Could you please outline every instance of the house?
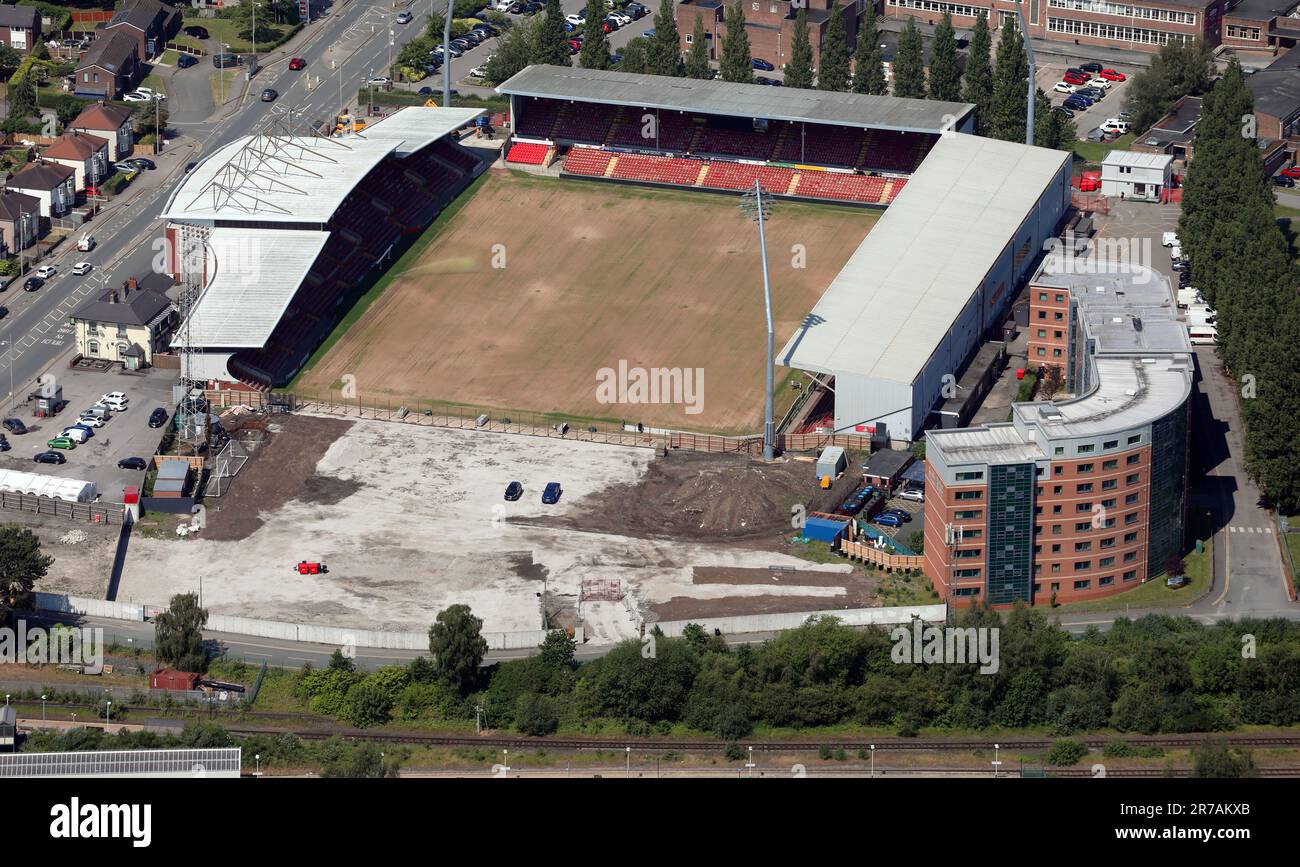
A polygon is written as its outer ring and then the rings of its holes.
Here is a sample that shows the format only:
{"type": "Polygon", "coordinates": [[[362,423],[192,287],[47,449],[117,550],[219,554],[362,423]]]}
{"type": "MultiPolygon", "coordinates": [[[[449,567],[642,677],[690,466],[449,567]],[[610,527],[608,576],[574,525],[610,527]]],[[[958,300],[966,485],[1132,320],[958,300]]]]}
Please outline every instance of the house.
{"type": "Polygon", "coordinates": [[[1154,202],[1164,202],[1171,186],[1173,157],[1167,154],[1142,153],[1120,150],[1111,150],[1102,161],[1101,188],[1102,195],[1121,199],[1154,202]]]}
{"type": "Polygon", "coordinates": [[[110,290],[72,313],[78,350],[84,357],[120,362],[130,370],[151,365],[155,352],[164,350],[175,318],[171,301],[157,288],[143,287],[133,276],[119,289],[110,290]]]}
{"type": "Polygon", "coordinates": [[[182,17],[179,11],[157,0],[126,0],[103,29],[105,33],[120,33],[128,36],[135,41],[138,58],[143,59],[154,57],[162,51],[165,43],[179,32],[182,17]]]}
{"type": "Polygon", "coordinates": [[[0,190],[0,252],[3,256],[9,257],[31,246],[39,237],[40,207],[40,200],[32,196],[7,189],[0,190]]]}
{"type": "Polygon", "coordinates": [[[137,41],[125,32],[108,32],[93,41],[75,71],[74,93],[78,96],[105,99],[116,99],[135,86],[138,79],[140,59],[137,41]]]}
{"type": "Polygon", "coordinates": [[[102,102],[85,108],[68,126],[69,130],[93,135],[108,140],[108,158],[110,162],[116,162],[131,155],[133,151],[133,116],[131,110],[124,106],[108,104],[102,102]]]}
{"type": "Polygon", "coordinates": [[[73,168],[75,175],[75,188],[83,191],[87,185],[97,185],[109,174],[109,142],[101,137],[82,132],[70,131],[59,136],[40,154],[44,160],[73,168]]]}
{"type": "Polygon", "coordinates": [[[41,43],[41,19],[39,10],[32,6],[6,6],[0,6],[0,45],[6,45],[22,54],[28,52],[41,43]]]}
{"type": "Polygon", "coordinates": [[[24,167],[11,177],[6,185],[8,189],[34,197],[40,201],[40,215],[45,218],[61,217],[71,210],[75,202],[75,170],[69,167],[55,162],[47,162],[39,159],[24,167]]]}

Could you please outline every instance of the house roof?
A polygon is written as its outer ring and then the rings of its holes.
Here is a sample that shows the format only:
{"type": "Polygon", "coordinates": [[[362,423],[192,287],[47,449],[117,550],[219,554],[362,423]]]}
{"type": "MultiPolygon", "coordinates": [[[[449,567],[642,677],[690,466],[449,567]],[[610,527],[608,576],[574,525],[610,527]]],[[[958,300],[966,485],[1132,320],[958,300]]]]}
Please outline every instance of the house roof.
{"type": "Polygon", "coordinates": [[[1121,166],[1133,168],[1163,169],[1172,163],[1172,157],[1164,154],[1155,154],[1122,150],[1112,150],[1107,153],[1103,160],[1103,166],[1121,166]]]}
{"type": "Polygon", "coordinates": [[[166,296],[151,288],[122,289],[107,291],[97,299],[84,305],[73,313],[74,319],[124,325],[145,326],[171,305],[166,296]],[[119,297],[117,303],[112,300],[114,293],[119,297]]]}
{"type": "Polygon", "coordinates": [[[99,66],[116,74],[136,52],[138,43],[127,34],[120,31],[108,31],[107,34],[95,39],[83,57],[78,69],[93,66],[99,66]]]}
{"type": "Polygon", "coordinates": [[[39,214],[40,200],[34,197],[7,188],[0,191],[0,220],[13,221],[20,219],[23,214],[39,214]]]}
{"type": "Polygon", "coordinates": [[[132,113],[130,109],[124,106],[106,104],[102,102],[85,107],[69,126],[73,129],[84,129],[116,131],[125,123],[131,119],[132,113]]]}
{"type": "Polygon", "coordinates": [[[167,10],[159,0],[128,0],[117,11],[108,24],[108,28],[123,24],[127,24],[145,32],[158,18],[160,13],[167,10]]]}
{"type": "Polygon", "coordinates": [[[57,187],[75,174],[73,169],[58,163],[38,161],[27,165],[10,178],[8,182],[8,187],[20,190],[26,189],[51,190],[57,187]]]}
{"type": "Polygon", "coordinates": [[[42,155],[49,159],[85,160],[106,147],[107,141],[101,137],[73,130],[60,135],[43,151],[42,155]]]}
{"type": "Polygon", "coordinates": [[[40,14],[38,9],[32,6],[5,5],[0,7],[0,27],[38,29],[40,14]]]}
{"type": "Polygon", "coordinates": [[[1252,93],[1255,111],[1285,121],[1300,110],[1300,50],[1291,49],[1267,68],[1246,77],[1246,85],[1252,93]]]}

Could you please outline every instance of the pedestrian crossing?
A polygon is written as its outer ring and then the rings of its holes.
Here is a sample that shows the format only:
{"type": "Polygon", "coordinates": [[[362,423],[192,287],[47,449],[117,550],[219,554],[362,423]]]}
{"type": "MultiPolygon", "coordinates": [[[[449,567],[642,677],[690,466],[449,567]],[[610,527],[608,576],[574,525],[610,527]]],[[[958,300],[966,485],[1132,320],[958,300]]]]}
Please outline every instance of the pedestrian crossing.
{"type": "Polygon", "coordinates": [[[1230,533],[1252,533],[1273,534],[1273,527],[1229,526],[1228,529],[1230,533]]]}

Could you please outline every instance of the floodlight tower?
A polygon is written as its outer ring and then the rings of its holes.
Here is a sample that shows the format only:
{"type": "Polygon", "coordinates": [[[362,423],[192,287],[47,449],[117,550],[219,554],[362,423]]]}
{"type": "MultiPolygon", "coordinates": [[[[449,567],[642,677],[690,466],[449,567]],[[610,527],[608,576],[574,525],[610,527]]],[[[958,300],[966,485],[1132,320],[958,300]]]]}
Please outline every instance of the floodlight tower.
{"type": "Polygon", "coordinates": [[[1028,68],[1026,144],[1030,146],[1034,145],[1034,133],[1036,97],[1036,66],[1032,47],[1027,29],[1021,0],[1016,0],[1018,22],[1026,52],[1028,68]]]}
{"type": "Polygon", "coordinates": [[[765,220],[771,215],[771,204],[757,178],[753,188],[742,195],[740,206],[743,212],[758,224],[767,326],[767,346],[764,366],[766,383],[765,396],[765,415],[763,449],[763,460],[768,461],[774,460],[774,384],[773,379],[774,333],[769,275],[768,271],[765,240],[765,220]]]}

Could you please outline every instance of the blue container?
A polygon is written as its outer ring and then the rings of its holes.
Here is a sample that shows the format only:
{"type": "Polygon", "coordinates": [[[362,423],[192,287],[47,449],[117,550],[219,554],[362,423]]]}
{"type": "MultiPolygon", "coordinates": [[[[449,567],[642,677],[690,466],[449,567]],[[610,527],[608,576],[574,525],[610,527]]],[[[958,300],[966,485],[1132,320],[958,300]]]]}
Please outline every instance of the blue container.
{"type": "Polygon", "coordinates": [[[847,521],[842,522],[819,518],[807,518],[803,533],[804,537],[814,540],[833,544],[837,537],[842,534],[847,525],[847,521]]]}

